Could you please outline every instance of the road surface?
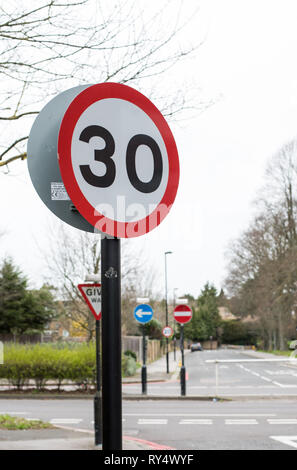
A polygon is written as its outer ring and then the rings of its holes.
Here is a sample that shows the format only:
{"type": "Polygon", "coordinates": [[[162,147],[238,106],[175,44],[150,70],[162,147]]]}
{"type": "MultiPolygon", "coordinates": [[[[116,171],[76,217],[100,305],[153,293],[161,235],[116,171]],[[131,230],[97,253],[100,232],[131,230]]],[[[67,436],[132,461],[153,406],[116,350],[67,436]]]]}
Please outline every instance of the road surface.
{"type": "MultiPolygon", "coordinates": [[[[232,350],[223,350],[218,350],[188,353],[185,355],[185,363],[187,374],[187,396],[216,396],[225,397],[248,396],[266,396],[268,397],[297,396],[297,364],[294,365],[286,363],[270,362],[239,362],[253,359],[247,352],[232,350]],[[218,369],[218,378],[216,386],[216,365],[205,361],[214,359],[225,360],[238,360],[238,363],[221,363],[217,365],[218,369]]],[[[148,383],[148,395],[165,395],[175,396],[180,395],[180,385],[178,380],[167,383],[148,383]]],[[[137,394],[141,393],[141,384],[123,384],[123,394],[137,394]]]]}
{"type": "MultiPolygon", "coordinates": [[[[199,401],[160,401],[156,400],[140,401],[123,401],[123,434],[169,446],[179,450],[232,450],[236,449],[261,450],[272,449],[277,450],[297,448],[297,424],[296,401],[291,399],[284,400],[266,400],[223,402],[199,401]]],[[[42,419],[56,425],[93,431],[93,401],[89,399],[73,400],[43,400],[35,399],[31,400],[1,399],[0,404],[0,414],[6,413],[24,417],[28,419],[42,419]]],[[[6,436],[9,440],[9,430],[6,436]]]]}

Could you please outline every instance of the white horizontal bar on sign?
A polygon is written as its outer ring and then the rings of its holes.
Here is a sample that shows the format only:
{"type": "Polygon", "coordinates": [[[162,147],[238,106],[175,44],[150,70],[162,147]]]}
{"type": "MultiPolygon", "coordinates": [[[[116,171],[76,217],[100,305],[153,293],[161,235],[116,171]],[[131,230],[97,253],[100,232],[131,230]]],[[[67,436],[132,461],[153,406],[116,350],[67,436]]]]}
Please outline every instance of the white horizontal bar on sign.
{"type": "Polygon", "coordinates": [[[187,311],[182,312],[180,311],[176,313],[175,312],[174,317],[186,316],[188,316],[186,317],[191,316],[191,312],[187,311]]]}
{"type": "Polygon", "coordinates": [[[244,363],[257,362],[292,362],[296,363],[297,362],[297,358],[290,358],[270,359],[262,359],[258,358],[260,359],[224,359],[219,359],[205,360],[206,363],[241,363],[246,362],[244,363]]]}

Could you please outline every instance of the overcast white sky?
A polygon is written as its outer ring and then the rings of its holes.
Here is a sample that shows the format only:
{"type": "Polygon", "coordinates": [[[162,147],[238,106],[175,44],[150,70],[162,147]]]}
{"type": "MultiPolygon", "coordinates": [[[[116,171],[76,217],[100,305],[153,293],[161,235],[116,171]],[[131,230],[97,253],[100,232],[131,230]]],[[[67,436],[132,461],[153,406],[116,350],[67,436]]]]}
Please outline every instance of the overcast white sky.
{"type": "MultiPolygon", "coordinates": [[[[141,247],[146,257],[151,259],[159,273],[159,285],[161,289],[164,282],[164,251],[174,252],[168,258],[168,285],[171,296],[174,288],[179,288],[178,294],[191,293],[196,296],[206,281],[212,282],[220,290],[225,273],[226,260],[224,256],[228,242],[238,236],[247,227],[253,211],[251,204],[257,191],[263,183],[264,170],[268,159],[287,141],[297,136],[297,30],[296,26],[297,4],[295,0],[201,0],[200,22],[206,34],[204,43],[195,60],[191,62],[191,70],[181,69],[186,78],[193,73],[202,89],[202,97],[217,99],[216,103],[198,116],[190,120],[171,124],[179,152],[181,168],[181,179],[176,201],[170,214],[158,228],[149,234],[131,242],[137,249],[141,247]]],[[[39,199],[29,179],[26,164],[17,162],[9,175],[0,174],[1,225],[6,231],[5,237],[1,239],[0,257],[8,253],[30,278],[32,284],[40,285],[45,267],[37,249],[35,239],[44,248],[47,242],[46,233],[47,222],[55,218],[39,199]]],[[[190,37],[195,34],[195,27],[189,27],[187,33],[190,37]]]]}

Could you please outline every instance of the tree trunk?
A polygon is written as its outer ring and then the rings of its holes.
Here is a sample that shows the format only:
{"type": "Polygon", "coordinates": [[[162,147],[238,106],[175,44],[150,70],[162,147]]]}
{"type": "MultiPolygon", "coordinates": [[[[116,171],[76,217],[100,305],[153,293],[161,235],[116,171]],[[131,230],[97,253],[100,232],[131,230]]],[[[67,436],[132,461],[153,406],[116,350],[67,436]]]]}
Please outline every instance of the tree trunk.
{"type": "Polygon", "coordinates": [[[273,331],[273,345],[272,349],[275,350],[277,350],[278,349],[277,344],[277,332],[275,328],[273,331]]]}
{"type": "Polygon", "coordinates": [[[285,346],[284,335],[283,330],[282,315],[280,311],[278,318],[278,327],[279,345],[279,349],[282,351],[286,349],[285,346]]]}

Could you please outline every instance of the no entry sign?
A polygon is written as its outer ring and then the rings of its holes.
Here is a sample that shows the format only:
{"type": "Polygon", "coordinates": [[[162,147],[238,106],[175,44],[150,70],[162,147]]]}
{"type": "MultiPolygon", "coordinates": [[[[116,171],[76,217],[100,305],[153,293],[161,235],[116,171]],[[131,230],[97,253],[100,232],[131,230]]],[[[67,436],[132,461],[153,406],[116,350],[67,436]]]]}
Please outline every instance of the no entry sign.
{"type": "Polygon", "coordinates": [[[179,323],[184,324],[190,321],[192,317],[192,312],[191,308],[186,305],[179,305],[174,309],[173,316],[174,314],[174,319],[179,323]]]}
{"type": "Polygon", "coordinates": [[[176,145],[168,124],[160,112],[149,99],[131,87],[115,83],[105,83],[89,86],[76,96],[69,106],[61,123],[58,140],[58,157],[61,174],[67,192],[71,200],[83,217],[100,231],[119,238],[136,237],[147,233],[159,225],[168,213],[174,201],[177,191],[179,179],[179,163],[176,145]]]}

